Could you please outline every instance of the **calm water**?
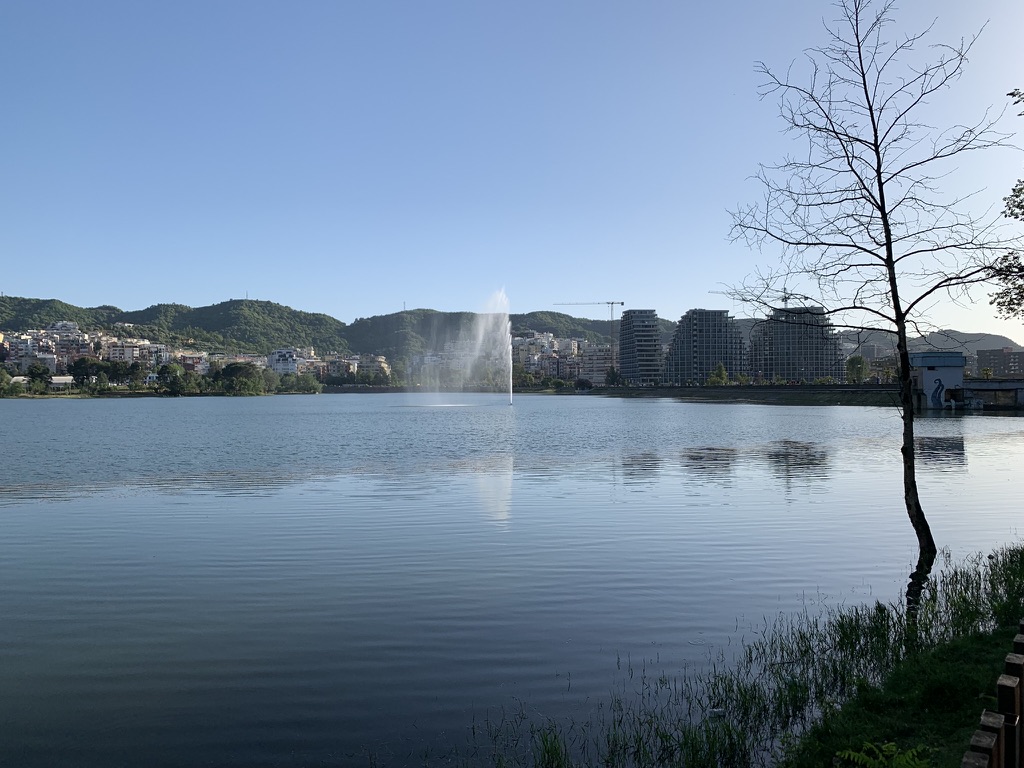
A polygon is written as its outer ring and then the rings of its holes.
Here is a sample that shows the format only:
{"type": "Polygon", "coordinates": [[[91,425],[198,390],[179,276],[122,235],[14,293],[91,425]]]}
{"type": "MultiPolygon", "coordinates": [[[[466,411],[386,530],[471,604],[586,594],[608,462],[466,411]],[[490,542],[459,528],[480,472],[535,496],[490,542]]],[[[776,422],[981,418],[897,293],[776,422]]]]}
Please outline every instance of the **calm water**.
{"type": "MultiPolygon", "coordinates": [[[[809,604],[897,599],[916,549],[901,503],[898,415],[882,408],[792,408],[573,397],[518,396],[511,408],[498,396],[468,396],[446,402],[401,395],[242,398],[0,401],[4,454],[0,466],[0,764],[23,766],[288,766],[365,764],[368,753],[387,765],[416,764],[423,751],[466,745],[471,724],[522,707],[536,717],[582,716],[607,698],[629,660],[673,671],[736,639],[763,616],[809,604]]],[[[1018,539],[1024,418],[972,417],[920,420],[920,486],[936,539],[958,556],[1018,539]]]]}

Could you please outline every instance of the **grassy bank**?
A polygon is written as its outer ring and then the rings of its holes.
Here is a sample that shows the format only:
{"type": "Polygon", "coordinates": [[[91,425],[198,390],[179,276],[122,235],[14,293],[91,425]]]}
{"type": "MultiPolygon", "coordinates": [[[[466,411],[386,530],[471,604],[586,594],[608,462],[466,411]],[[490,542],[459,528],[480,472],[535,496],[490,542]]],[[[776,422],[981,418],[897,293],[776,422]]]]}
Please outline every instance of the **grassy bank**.
{"type": "Polygon", "coordinates": [[[588,721],[531,722],[525,715],[503,716],[474,729],[473,744],[453,762],[470,765],[565,767],[569,766],[739,766],[780,765],[795,768],[833,765],[834,757],[845,750],[862,751],[866,741],[880,746],[891,742],[902,753],[920,746],[920,762],[907,765],[958,766],[983,708],[993,706],[996,680],[1024,609],[1024,546],[1017,545],[955,564],[947,562],[928,584],[916,622],[909,620],[903,604],[874,604],[827,609],[821,613],[784,614],[765,620],[735,654],[717,656],[702,670],[669,675],[629,670],[628,682],[607,701],[598,703],[588,721]]]}

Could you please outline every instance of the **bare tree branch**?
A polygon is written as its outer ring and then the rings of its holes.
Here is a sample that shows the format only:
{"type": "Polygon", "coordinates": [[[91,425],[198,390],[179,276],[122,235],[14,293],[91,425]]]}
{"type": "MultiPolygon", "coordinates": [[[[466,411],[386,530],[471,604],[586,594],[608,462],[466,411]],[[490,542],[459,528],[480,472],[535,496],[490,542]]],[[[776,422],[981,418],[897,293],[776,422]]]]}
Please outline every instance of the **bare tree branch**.
{"type": "MultiPolygon", "coordinates": [[[[802,140],[805,150],[774,165],[761,165],[756,177],[762,188],[762,200],[733,211],[732,238],[778,253],[778,264],[758,272],[727,292],[734,299],[768,310],[795,299],[828,316],[836,326],[885,331],[895,337],[899,362],[900,404],[904,423],[903,444],[905,506],[918,538],[922,562],[930,566],[936,547],[918,498],[914,460],[914,407],[907,334],[927,321],[927,310],[938,303],[967,301],[972,288],[1019,272],[1020,264],[1018,239],[1005,234],[998,216],[973,214],[974,196],[953,194],[943,187],[952,171],[975,152],[1005,146],[1009,137],[995,130],[996,117],[987,112],[976,121],[936,128],[925,122],[933,101],[947,92],[961,76],[977,36],[949,45],[924,45],[932,29],[909,35],[895,34],[892,1],[838,0],[838,19],[827,26],[827,43],[807,51],[808,74],[799,81],[792,68],[778,73],[763,62],[756,66],[764,81],[758,95],[779,99],[779,115],[787,132],[802,140]]],[[[1024,181],[1018,199],[1024,216],[1024,181]]]]}

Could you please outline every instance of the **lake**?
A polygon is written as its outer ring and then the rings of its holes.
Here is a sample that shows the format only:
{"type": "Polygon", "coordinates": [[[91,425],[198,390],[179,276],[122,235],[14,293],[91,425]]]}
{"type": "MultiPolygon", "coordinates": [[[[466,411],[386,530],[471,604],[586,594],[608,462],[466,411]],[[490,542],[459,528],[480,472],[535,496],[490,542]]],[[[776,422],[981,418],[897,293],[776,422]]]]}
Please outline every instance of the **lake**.
{"type": "MultiPolygon", "coordinates": [[[[0,400],[4,454],[0,472],[0,764],[23,766],[299,766],[364,764],[407,765],[467,744],[473,725],[521,711],[533,719],[584,717],[637,665],[674,672],[735,643],[764,617],[816,605],[898,599],[916,554],[916,541],[902,505],[899,414],[889,409],[780,407],[574,396],[456,396],[360,395],[114,400],[0,400]]],[[[956,558],[1018,539],[1024,418],[972,416],[919,419],[919,484],[936,540],[956,558]]]]}

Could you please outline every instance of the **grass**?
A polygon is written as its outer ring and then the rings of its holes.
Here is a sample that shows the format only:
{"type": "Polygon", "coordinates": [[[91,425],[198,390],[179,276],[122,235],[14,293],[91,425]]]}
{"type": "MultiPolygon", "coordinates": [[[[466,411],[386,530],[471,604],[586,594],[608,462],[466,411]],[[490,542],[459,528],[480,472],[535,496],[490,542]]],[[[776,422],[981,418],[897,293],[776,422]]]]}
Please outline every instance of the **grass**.
{"type": "Polygon", "coordinates": [[[958,768],[971,736],[976,729],[982,709],[995,709],[995,683],[1002,670],[1004,656],[1012,650],[1015,628],[960,638],[908,658],[895,669],[883,685],[866,687],[836,712],[822,719],[791,749],[784,763],[788,768],[808,768],[829,764],[838,752],[865,744],[896,744],[902,751],[924,746],[928,766],[958,768]]]}
{"type": "Polygon", "coordinates": [[[464,753],[445,762],[473,766],[560,768],[603,765],[607,768],[645,768],[649,766],[829,766],[844,749],[866,758],[865,764],[958,766],[983,709],[994,705],[995,684],[1024,610],[1024,545],[1016,545],[954,564],[949,561],[927,582],[916,622],[909,622],[903,604],[859,605],[766,618],[735,656],[717,655],[706,668],[667,675],[629,669],[628,682],[585,721],[532,723],[523,711],[473,729],[474,739],[464,753]]]}

